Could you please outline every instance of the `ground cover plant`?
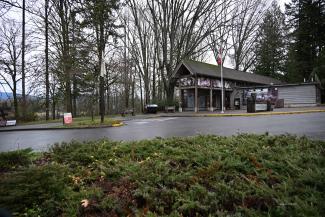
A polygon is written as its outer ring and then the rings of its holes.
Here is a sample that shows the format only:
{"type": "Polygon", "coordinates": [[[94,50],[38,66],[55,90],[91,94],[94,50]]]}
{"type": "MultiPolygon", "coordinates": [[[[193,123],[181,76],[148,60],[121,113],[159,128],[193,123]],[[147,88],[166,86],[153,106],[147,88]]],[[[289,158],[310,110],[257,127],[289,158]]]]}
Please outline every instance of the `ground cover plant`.
{"type": "Polygon", "coordinates": [[[104,121],[102,124],[99,116],[93,119],[90,117],[81,117],[77,118],[74,118],[72,123],[57,127],[60,128],[79,128],[92,127],[96,127],[111,126],[115,124],[121,124],[121,122],[122,121],[109,118],[104,119],[104,121]]]}
{"type": "Polygon", "coordinates": [[[315,141],[288,135],[278,136],[244,134],[232,137],[208,136],[200,136],[183,138],[157,139],[134,142],[116,142],[105,140],[81,143],[75,142],[67,144],[55,145],[49,152],[40,154],[37,158],[31,158],[28,151],[16,153],[0,153],[1,176],[0,183],[0,207],[4,207],[18,216],[322,216],[325,212],[325,182],[325,142],[315,141]],[[23,155],[22,161],[9,159],[23,155]]]}
{"type": "MultiPolygon", "coordinates": [[[[100,125],[100,116],[94,116],[94,118],[93,120],[91,116],[80,116],[82,117],[77,117],[73,118],[74,127],[75,126],[86,126],[100,125]]],[[[38,124],[55,123],[62,123],[64,119],[60,118],[59,119],[51,120],[42,120],[44,119],[33,121],[29,121],[19,122],[19,125],[34,125],[38,124]]],[[[108,125],[114,123],[114,118],[119,117],[116,115],[108,115],[110,116],[105,116],[105,120],[104,124],[108,125]]]]}

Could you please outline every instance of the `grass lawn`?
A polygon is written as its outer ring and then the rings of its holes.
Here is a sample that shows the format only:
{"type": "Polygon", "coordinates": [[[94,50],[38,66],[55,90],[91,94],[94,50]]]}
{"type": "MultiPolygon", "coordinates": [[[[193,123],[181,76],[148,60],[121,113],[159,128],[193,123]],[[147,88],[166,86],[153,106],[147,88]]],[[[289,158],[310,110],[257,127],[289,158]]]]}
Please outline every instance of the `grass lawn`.
{"type": "MultiPolygon", "coordinates": [[[[96,123],[94,124],[99,123],[100,119],[100,116],[95,116],[94,118],[94,122],[92,122],[92,118],[90,116],[86,116],[84,117],[79,117],[73,118],[73,122],[76,122],[76,125],[89,124],[96,123]],[[81,124],[78,124],[79,123],[81,124]]],[[[62,118],[58,119],[54,119],[56,120],[51,119],[47,121],[45,120],[40,120],[29,122],[22,122],[18,124],[21,125],[33,125],[38,124],[55,123],[62,123],[62,118]]],[[[109,120],[114,117],[118,117],[115,115],[111,115],[109,116],[105,116],[105,123],[108,123],[109,120]]]]}
{"type": "Polygon", "coordinates": [[[74,118],[72,124],[65,125],[61,126],[58,127],[61,128],[76,128],[81,127],[79,128],[90,127],[94,127],[107,126],[111,126],[115,124],[120,124],[121,122],[122,121],[112,119],[105,116],[104,123],[101,123],[100,118],[101,117],[95,117],[93,121],[91,117],[77,117],[79,118],[74,118]]]}
{"type": "Polygon", "coordinates": [[[55,123],[62,122],[62,119],[54,119],[56,120],[51,119],[47,121],[45,120],[41,120],[26,122],[18,122],[18,125],[29,125],[42,124],[51,123],[55,123]]]}
{"type": "Polygon", "coordinates": [[[134,142],[116,142],[104,140],[82,143],[75,142],[55,146],[47,153],[36,154],[28,150],[4,153],[0,153],[0,207],[4,207],[20,216],[322,216],[325,212],[325,142],[310,140],[287,135],[280,136],[258,135],[243,135],[230,137],[208,136],[200,136],[183,138],[157,139],[134,142]]]}
{"type": "MultiPolygon", "coordinates": [[[[95,116],[93,121],[91,117],[79,117],[73,118],[73,123],[68,125],[63,125],[56,127],[59,128],[76,128],[81,127],[79,128],[90,127],[96,127],[107,126],[111,126],[114,124],[120,124],[121,122],[120,120],[112,119],[113,116],[105,116],[104,122],[102,125],[100,122],[100,116],[95,116]]],[[[62,123],[62,119],[58,119],[54,120],[47,120],[49,121],[42,120],[31,122],[19,123],[19,125],[33,125],[37,124],[56,123],[62,123]]]]}

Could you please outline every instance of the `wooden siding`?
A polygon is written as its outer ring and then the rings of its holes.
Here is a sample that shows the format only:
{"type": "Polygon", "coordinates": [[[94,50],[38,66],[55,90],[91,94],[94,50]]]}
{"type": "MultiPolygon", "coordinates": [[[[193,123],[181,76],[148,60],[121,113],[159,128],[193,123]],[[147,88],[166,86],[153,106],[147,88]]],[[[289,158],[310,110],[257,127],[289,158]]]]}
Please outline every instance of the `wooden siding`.
{"type": "Polygon", "coordinates": [[[298,86],[288,86],[278,87],[278,99],[284,99],[284,105],[285,107],[309,105],[315,105],[317,104],[316,99],[316,86],[314,85],[300,85],[298,86]]]}

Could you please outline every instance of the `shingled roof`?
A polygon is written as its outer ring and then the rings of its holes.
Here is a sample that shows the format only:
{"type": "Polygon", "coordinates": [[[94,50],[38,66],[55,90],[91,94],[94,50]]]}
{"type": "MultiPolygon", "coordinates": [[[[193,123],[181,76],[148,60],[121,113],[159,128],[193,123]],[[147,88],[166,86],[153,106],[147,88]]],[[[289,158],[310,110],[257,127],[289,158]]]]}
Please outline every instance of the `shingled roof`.
{"type": "MultiPolygon", "coordinates": [[[[202,75],[204,76],[220,78],[221,77],[220,66],[205,63],[191,60],[185,60],[176,68],[174,73],[174,77],[177,77],[178,72],[182,67],[183,66],[193,75],[202,75]]],[[[240,71],[224,67],[223,68],[223,75],[224,79],[228,79],[233,80],[248,82],[259,84],[281,84],[282,82],[276,79],[269,77],[251,73],[245,72],[240,71]]]]}

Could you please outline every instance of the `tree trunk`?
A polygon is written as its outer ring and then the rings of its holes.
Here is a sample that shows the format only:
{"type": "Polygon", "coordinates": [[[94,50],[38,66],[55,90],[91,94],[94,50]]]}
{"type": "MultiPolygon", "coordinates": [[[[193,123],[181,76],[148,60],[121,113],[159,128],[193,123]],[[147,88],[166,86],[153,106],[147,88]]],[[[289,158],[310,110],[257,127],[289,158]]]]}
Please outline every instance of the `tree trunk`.
{"type": "Polygon", "coordinates": [[[60,0],[59,5],[59,13],[61,24],[61,30],[63,45],[62,51],[63,61],[63,70],[65,77],[65,94],[66,112],[72,113],[70,112],[72,112],[71,81],[71,74],[70,76],[71,70],[71,58],[69,48],[70,41],[69,40],[68,22],[65,17],[65,13],[67,13],[67,7],[64,0],[60,0]]]}
{"type": "Polygon", "coordinates": [[[15,118],[17,120],[19,120],[19,111],[18,107],[17,92],[17,83],[15,79],[15,76],[13,80],[14,81],[13,86],[13,98],[14,102],[15,118]]]}
{"type": "Polygon", "coordinates": [[[139,76],[140,78],[140,95],[141,109],[142,114],[144,112],[143,103],[143,98],[142,87],[142,83],[141,76],[139,76]]]}
{"type": "Polygon", "coordinates": [[[132,87],[132,107],[134,114],[135,112],[135,79],[133,76],[132,87]]]}
{"type": "Polygon", "coordinates": [[[73,112],[72,111],[72,104],[71,89],[71,82],[69,76],[66,81],[66,91],[65,89],[66,94],[65,92],[66,98],[66,111],[69,113],[73,112]]]}
{"type": "Polygon", "coordinates": [[[52,119],[55,120],[56,118],[56,104],[54,96],[52,98],[52,119]]]}
{"type": "Polygon", "coordinates": [[[149,83],[149,79],[146,79],[146,81],[144,81],[145,98],[145,104],[149,104],[150,102],[150,90],[149,83]]]}
{"type": "Polygon", "coordinates": [[[104,123],[105,109],[105,105],[104,90],[104,77],[100,76],[100,109],[101,123],[104,123]]]}
{"type": "Polygon", "coordinates": [[[101,74],[100,69],[101,71],[101,64],[103,60],[102,58],[103,58],[102,56],[104,52],[105,45],[104,32],[104,22],[102,19],[101,22],[99,24],[99,39],[98,50],[99,68],[98,66],[99,71],[99,77],[100,81],[99,86],[99,95],[100,97],[99,102],[99,106],[101,121],[101,123],[104,123],[105,109],[104,86],[104,77],[100,75],[101,74]]]}
{"type": "MultiPolygon", "coordinates": [[[[46,120],[49,120],[49,109],[50,105],[49,92],[50,87],[49,86],[49,66],[48,47],[48,41],[49,43],[48,36],[48,1],[50,0],[45,0],[45,77],[46,95],[45,99],[46,115],[46,120]]],[[[54,120],[55,118],[55,113],[54,115],[54,120]]]]}
{"type": "Polygon", "coordinates": [[[75,73],[73,76],[73,100],[72,98],[73,102],[72,101],[73,108],[73,112],[72,110],[73,117],[76,117],[77,115],[77,86],[76,82],[77,84],[75,73]]]}
{"type": "Polygon", "coordinates": [[[25,84],[25,0],[23,0],[22,5],[23,9],[22,7],[22,108],[23,118],[27,117],[26,116],[26,101],[25,84]]]}
{"type": "Polygon", "coordinates": [[[174,101],[174,85],[170,84],[168,88],[165,89],[166,91],[167,104],[169,105],[173,105],[174,101]]]}
{"type": "Polygon", "coordinates": [[[156,102],[156,60],[154,57],[153,70],[153,74],[152,89],[152,98],[153,102],[157,103],[156,102]]]}
{"type": "Polygon", "coordinates": [[[106,98],[107,103],[106,101],[107,104],[106,107],[107,105],[106,114],[109,115],[110,109],[109,105],[110,105],[109,99],[110,100],[109,86],[107,84],[106,98]]]}

